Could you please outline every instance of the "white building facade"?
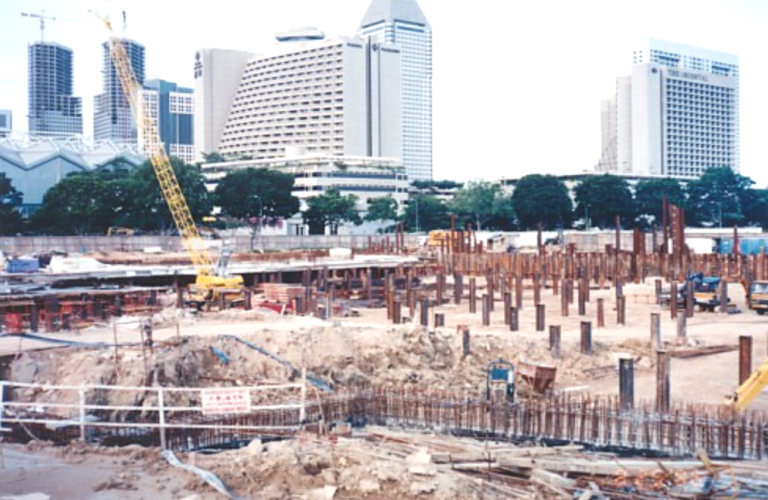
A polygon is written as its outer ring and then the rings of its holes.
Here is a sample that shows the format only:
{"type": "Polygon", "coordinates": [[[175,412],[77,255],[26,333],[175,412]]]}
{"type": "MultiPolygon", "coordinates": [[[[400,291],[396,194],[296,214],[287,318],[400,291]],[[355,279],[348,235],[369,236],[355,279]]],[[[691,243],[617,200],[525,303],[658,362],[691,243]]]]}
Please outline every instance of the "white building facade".
{"type": "Polygon", "coordinates": [[[603,104],[603,154],[598,169],[603,171],[627,174],[697,178],[711,167],[727,167],[739,172],[739,124],[738,61],[737,56],[651,39],[648,48],[634,52],[632,76],[617,79],[616,96],[603,104]]]}
{"type": "MultiPolygon", "coordinates": [[[[370,201],[375,198],[390,196],[397,202],[400,211],[407,202],[410,183],[399,159],[349,156],[337,156],[326,154],[314,154],[304,151],[294,151],[289,156],[276,159],[235,161],[202,165],[202,171],[209,191],[214,191],[220,180],[230,171],[248,168],[269,168],[295,176],[295,186],[292,194],[301,200],[301,210],[306,208],[306,199],[323,194],[330,188],[337,188],[342,196],[355,195],[358,199],[357,208],[363,218],[367,212],[370,201]]],[[[366,223],[360,226],[348,224],[340,228],[340,234],[368,234],[380,228],[377,223],[366,223]]],[[[286,234],[305,234],[306,230],[299,213],[286,223],[286,234]]]]}
{"type": "Polygon", "coordinates": [[[218,151],[229,157],[247,157],[260,160],[281,158],[294,148],[301,148],[311,154],[320,154],[402,158],[400,52],[396,47],[359,38],[343,37],[331,40],[294,41],[279,43],[273,54],[253,57],[247,65],[221,137],[218,151]]]}
{"type": "Polygon", "coordinates": [[[219,49],[200,49],[195,53],[194,76],[195,80],[194,91],[194,152],[197,160],[203,160],[203,153],[211,153],[219,151],[221,137],[228,118],[230,109],[238,91],[246,65],[256,54],[248,52],[219,49]]]}
{"type": "Polygon", "coordinates": [[[392,44],[400,49],[402,56],[402,123],[403,163],[411,180],[430,180],[433,176],[432,127],[432,33],[430,24],[420,8],[416,0],[373,0],[360,25],[358,34],[380,43],[392,44]]]}

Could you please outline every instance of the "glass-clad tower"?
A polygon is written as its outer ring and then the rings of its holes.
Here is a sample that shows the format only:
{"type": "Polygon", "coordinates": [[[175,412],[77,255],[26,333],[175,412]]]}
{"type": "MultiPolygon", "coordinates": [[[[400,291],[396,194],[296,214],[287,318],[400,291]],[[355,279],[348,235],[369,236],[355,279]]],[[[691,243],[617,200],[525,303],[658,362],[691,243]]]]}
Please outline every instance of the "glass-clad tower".
{"type": "Polygon", "coordinates": [[[402,96],[403,162],[410,180],[427,180],[433,177],[432,150],[432,34],[429,22],[415,0],[373,0],[360,25],[358,33],[381,43],[395,44],[400,50],[402,61],[402,96]]]}

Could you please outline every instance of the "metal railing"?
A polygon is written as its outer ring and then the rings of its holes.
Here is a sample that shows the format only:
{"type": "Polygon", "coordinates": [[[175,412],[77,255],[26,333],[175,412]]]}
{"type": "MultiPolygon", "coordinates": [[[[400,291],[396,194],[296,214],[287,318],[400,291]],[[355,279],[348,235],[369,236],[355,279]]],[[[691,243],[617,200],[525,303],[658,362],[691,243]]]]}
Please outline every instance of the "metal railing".
{"type": "Polygon", "coordinates": [[[125,434],[126,430],[157,433],[161,448],[166,449],[174,431],[211,431],[248,435],[261,432],[288,433],[297,431],[306,418],[306,383],[298,383],[237,387],[222,387],[202,388],[119,386],[95,384],[73,385],[55,385],[0,381],[0,431],[11,432],[10,426],[22,426],[25,432],[31,433],[27,425],[37,429],[44,427],[54,433],[66,429],[77,429],[81,441],[98,434],[125,434]],[[114,393],[133,394],[139,397],[140,404],[115,404],[108,401],[121,401],[114,393]],[[10,396],[13,390],[36,391],[35,401],[16,400],[10,396]],[[231,419],[238,415],[249,415],[250,419],[231,419]],[[221,403],[217,403],[217,396],[221,396],[221,403]]]}

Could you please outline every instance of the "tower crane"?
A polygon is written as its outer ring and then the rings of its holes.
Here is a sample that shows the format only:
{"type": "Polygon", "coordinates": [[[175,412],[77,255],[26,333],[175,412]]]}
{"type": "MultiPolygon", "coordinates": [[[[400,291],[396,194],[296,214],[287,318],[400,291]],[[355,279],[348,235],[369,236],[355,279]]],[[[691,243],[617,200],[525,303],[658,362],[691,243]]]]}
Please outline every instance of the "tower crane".
{"type": "Polygon", "coordinates": [[[196,270],[197,278],[190,299],[199,307],[203,302],[217,300],[223,293],[228,300],[234,296],[242,296],[243,278],[238,275],[233,276],[228,273],[226,264],[215,264],[195,224],[190,210],[159,135],[157,120],[151,116],[148,108],[144,106],[140,85],[133,70],[122,40],[114,36],[110,18],[91,12],[102,21],[109,34],[108,46],[110,55],[122,85],[123,92],[129,102],[131,110],[161,189],[185,248],[196,270]]]}
{"type": "Polygon", "coordinates": [[[35,13],[29,13],[23,12],[20,14],[24,17],[34,18],[39,19],[40,25],[40,41],[43,42],[44,40],[45,24],[46,20],[52,20],[50,21],[56,20],[56,17],[48,16],[45,15],[45,10],[42,10],[39,14],[35,13]]]}

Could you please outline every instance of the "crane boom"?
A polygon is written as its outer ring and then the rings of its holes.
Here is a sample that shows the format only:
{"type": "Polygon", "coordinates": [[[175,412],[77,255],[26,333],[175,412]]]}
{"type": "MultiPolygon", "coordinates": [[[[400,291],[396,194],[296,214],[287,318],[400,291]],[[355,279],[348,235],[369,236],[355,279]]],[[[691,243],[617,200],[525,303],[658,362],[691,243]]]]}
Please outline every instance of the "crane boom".
{"type": "Polygon", "coordinates": [[[213,260],[204,243],[193,220],[191,213],[162,142],[160,138],[156,119],[152,117],[143,102],[140,85],[133,70],[122,40],[114,36],[110,21],[106,18],[99,16],[110,34],[108,43],[110,55],[122,85],[124,94],[129,101],[131,110],[138,128],[141,132],[149,158],[174,221],[182,239],[183,244],[190,257],[199,277],[209,277],[213,275],[213,260]]]}

